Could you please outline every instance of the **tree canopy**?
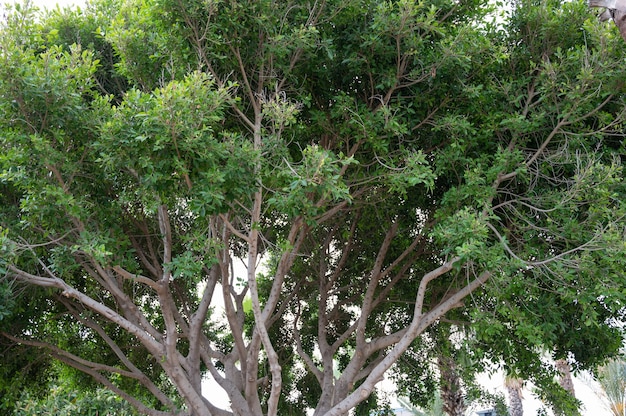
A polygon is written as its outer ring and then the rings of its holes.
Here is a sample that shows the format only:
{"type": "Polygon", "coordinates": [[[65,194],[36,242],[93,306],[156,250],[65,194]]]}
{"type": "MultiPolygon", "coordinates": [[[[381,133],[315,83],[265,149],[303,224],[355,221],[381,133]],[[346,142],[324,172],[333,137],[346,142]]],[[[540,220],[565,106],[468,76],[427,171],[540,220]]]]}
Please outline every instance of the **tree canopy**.
{"type": "Polygon", "coordinates": [[[14,404],[22,391],[41,396],[59,372],[83,389],[108,388],[144,414],[235,415],[296,414],[343,415],[355,407],[364,415],[376,402],[375,385],[391,373],[400,393],[419,406],[427,403],[456,367],[468,377],[494,363],[541,386],[545,399],[564,409],[563,391],[552,381],[556,370],[541,358],[567,359],[574,368],[592,368],[618,352],[622,340],[618,324],[626,301],[624,139],[626,48],[615,27],[602,25],[583,2],[519,0],[511,3],[504,19],[501,4],[446,0],[288,0],[94,0],[82,10],[57,10],[44,14],[22,5],[7,14],[0,31],[0,336],[4,354],[0,390],[14,404]],[[213,379],[230,400],[231,409],[220,409],[201,389],[206,378],[213,379]]]}

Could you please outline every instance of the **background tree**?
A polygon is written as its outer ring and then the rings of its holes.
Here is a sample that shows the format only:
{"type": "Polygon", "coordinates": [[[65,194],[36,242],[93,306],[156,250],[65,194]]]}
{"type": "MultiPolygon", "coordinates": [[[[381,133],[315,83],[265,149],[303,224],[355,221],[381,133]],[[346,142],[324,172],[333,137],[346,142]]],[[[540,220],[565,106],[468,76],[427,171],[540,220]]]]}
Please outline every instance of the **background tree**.
{"type": "Polygon", "coordinates": [[[626,390],[626,363],[620,358],[616,358],[609,361],[598,370],[598,380],[604,391],[608,400],[609,407],[613,415],[618,416],[623,416],[626,390]]]}
{"type": "Polygon", "coordinates": [[[109,390],[104,388],[84,392],[68,386],[57,386],[52,388],[44,401],[29,395],[28,391],[23,393],[21,398],[15,404],[15,410],[13,414],[23,416],[29,416],[35,414],[45,416],[70,416],[79,414],[89,416],[132,416],[139,415],[128,403],[109,390]]]}
{"type": "Polygon", "coordinates": [[[540,384],[553,385],[553,373],[539,361],[543,350],[557,358],[574,356],[581,369],[616,352],[619,334],[610,324],[623,311],[624,231],[623,134],[623,46],[599,27],[583,3],[517,2],[508,26],[492,22],[492,7],[478,1],[335,1],[310,2],[157,0],[95,3],[82,15],[60,13],[38,24],[28,9],[9,14],[1,34],[0,77],[2,269],[10,288],[33,288],[4,308],[1,334],[12,350],[37,348],[120,395],[143,414],[232,414],[202,395],[202,377],[212,377],[229,397],[236,415],[287,414],[311,407],[316,415],[341,415],[358,406],[372,406],[374,387],[403,356],[420,363],[410,374],[397,365],[399,379],[421,375],[409,397],[426,402],[438,384],[446,384],[432,368],[438,334],[449,344],[448,357],[468,356],[472,372],[489,360],[533,375],[540,384]],[[605,341],[591,355],[583,339],[590,334],[605,341]],[[223,319],[211,309],[217,295],[225,306],[223,319]],[[244,276],[233,266],[238,258],[247,265],[244,276]],[[469,336],[452,337],[462,326],[469,336]]]}
{"type": "Polygon", "coordinates": [[[510,416],[523,416],[523,407],[522,403],[523,397],[522,391],[523,385],[523,380],[512,376],[506,376],[504,382],[504,384],[507,391],[508,397],[508,412],[510,416]]]}
{"type": "Polygon", "coordinates": [[[398,398],[398,402],[402,407],[402,409],[412,415],[419,416],[443,416],[445,415],[443,411],[441,397],[437,394],[432,401],[426,409],[421,408],[417,407],[410,402],[411,401],[401,397],[398,398]]]}

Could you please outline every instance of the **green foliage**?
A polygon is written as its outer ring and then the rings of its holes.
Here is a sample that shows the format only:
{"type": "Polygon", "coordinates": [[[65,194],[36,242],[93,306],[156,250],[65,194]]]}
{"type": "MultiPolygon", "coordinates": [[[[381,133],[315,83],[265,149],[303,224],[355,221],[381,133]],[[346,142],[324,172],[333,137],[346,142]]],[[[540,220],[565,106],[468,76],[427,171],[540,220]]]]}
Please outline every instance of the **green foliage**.
{"type": "Polygon", "coordinates": [[[409,412],[409,414],[417,416],[445,416],[442,407],[442,402],[441,398],[438,393],[431,401],[426,409],[423,409],[416,406],[412,405],[410,401],[401,397],[397,399],[401,406],[409,412]]]}
{"type": "MultiPolygon", "coordinates": [[[[505,21],[494,19],[498,7],[477,0],[280,2],[246,1],[100,0],[81,10],[56,10],[40,17],[26,7],[9,12],[0,30],[0,323],[3,341],[14,354],[3,361],[0,391],[21,413],[46,408],[88,414],[108,403],[122,413],[129,409],[76,375],[88,367],[150,410],[176,412],[184,405],[200,414],[211,412],[193,393],[203,376],[223,373],[232,403],[259,404],[247,413],[265,412],[272,404],[272,384],[280,372],[285,393],[277,399],[278,414],[301,414],[314,407],[322,414],[366,382],[367,375],[388,355],[414,319],[420,322],[418,334],[394,368],[398,390],[420,407],[430,404],[441,381],[432,361],[443,356],[455,362],[471,397],[474,374],[493,363],[536,382],[544,398],[566,414],[577,406],[553,382],[554,374],[540,359],[543,350],[556,359],[572,357],[576,368],[592,368],[618,352],[626,294],[622,286],[626,267],[624,157],[624,48],[620,38],[596,22],[583,1],[517,1],[505,21]],[[220,321],[208,305],[215,294],[224,298],[228,320],[220,321]],[[233,267],[235,257],[266,266],[242,276],[233,267]],[[75,370],[55,370],[50,358],[63,359],[75,370]],[[265,319],[271,349],[256,325],[265,319]],[[19,390],[35,383],[56,388],[45,398],[46,387],[19,390]],[[37,346],[49,354],[40,359],[28,352],[37,346]],[[69,396],[66,380],[74,380],[77,392],[69,396]],[[254,311],[252,299],[261,301],[262,317],[254,311]],[[490,281],[471,286],[485,275],[490,281]],[[444,264],[449,270],[433,276],[444,264]]],[[[383,405],[373,393],[355,411],[364,414],[383,405]]]]}
{"type": "Polygon", "coordinates": [[[298,164],[290,165],[288,170],[283,170],[277,178],[281,182],[286,183],[281,190],[268,200],[268,204],[279,212],[285,214],[290,218],[302,215],[310,221],[314,221],[315,217],[325,210],[317,201],[326,201],[331,202],[350,201],[351,197],[348,188],[342,180],[340,173],[342,168],[355,162],[352,158],[343,158],[337,159],[331,153],[313,145],[303,150],[301,160],[298,164]]]}
{"type": "Polygon", "coordinates": [[[624,407],[624,402],[626,391],[626,363],[620,358],[615,358],[605,364],[598,369],[598,376],[597,378],[606,394],[610,408],[614,415],[618,416],[623,413],[624,407]]]}
{"type": "Polygon", "coordinates": [[[166,86],[149,94],[135,89],[129,91],[120,106],[112,106],[108,96],[94,103],[102,120],[101,139],[92,145],[99,156],[97,161],[104,169],[110,180],[118,182],[121,186],[116,190],[122,203],[128,203],[139,197],[142,203],[155,210],[159,201],[174,204],[180,198],[189,198],[190,209],[201,216],[223,212],[227,204],[238,198],[245,198],[255,184],[250,179],[255,156],[251,148],[236,135],[214,135],[214,127],[223,119],[223,111],[229,100],[229,92],[235,85],[216,89],[209,76],[198,72],[190,74],[181,82],[173,81],[166,86]],[[125,177],[120,177],[120,171],[128,172],[125,177]]]}
{"type": "MultiPolygon", "coordinates": [[[[552,413],[558,416],[574,415],[579,414],[579,409],[581,404],[578,400],[556,383],[549,384],[544,382],[541,390],[537,392],[538,397],[545,403],[550,406],[552,413]]],[[[538,410],[538,413],[548,414],[544,407],[538,410]]]]}
{"type": "Polygon", "coordinates": [[[4,282],[0,286],[0,321],[10,316],[15,305],[13,298],[13,291],[12,286],[4,282]]]}
{"type": "Polygon", "coordinates": [[[45,400],[39,400],[25,392],[20,399],[15,405],[15,410],[13,414],[16,416],[27,416],[35,414],[40,415],[70,416],[80,414],[80,415],[95,416],[103,415],[128,416],[139,415],[129,405],[111,392],[102,388],[92,391],[78,392],[65,386],[56,386],[51,388],[45,400]]]}

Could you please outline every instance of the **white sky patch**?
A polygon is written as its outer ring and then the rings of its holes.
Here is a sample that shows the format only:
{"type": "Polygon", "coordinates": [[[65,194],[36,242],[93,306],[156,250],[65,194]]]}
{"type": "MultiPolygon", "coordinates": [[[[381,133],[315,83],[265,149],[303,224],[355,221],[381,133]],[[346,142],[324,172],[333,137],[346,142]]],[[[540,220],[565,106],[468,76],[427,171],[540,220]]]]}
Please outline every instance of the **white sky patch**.
{"type": "MultiPolygon", "coordinates": [[[[60,7],[75,6],[84,7],[86,3],[86,0],[29,0],[30,3],[42,9],[54,9],[58,4],[60,7]]],[[[11,0],[10,3],[23,3],[23,0],[11,0]]]]}

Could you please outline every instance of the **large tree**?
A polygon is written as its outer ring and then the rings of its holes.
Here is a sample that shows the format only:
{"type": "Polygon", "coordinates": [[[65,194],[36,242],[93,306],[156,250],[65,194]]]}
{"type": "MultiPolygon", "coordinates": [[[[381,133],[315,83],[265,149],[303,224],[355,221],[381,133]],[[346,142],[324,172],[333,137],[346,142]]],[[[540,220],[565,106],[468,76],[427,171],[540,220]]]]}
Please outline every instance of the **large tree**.
{"type": "Polygon", "coordinates": [[[465,339],[474,342],[467,359],[505,363],[509,372],[541,372],[544,350],[587,366],[616,351],[620,336],[611,326],[623,307],[625,190],[622,171],[624,107],[624,47],[617,35],[598,25],[583,3],[517,1],[507,24],[494,18],[496,10],[480,1],[298,1],[105,0],[89,5],[82,14],[58,11],[38,21],[27,7],[9,14],[0,32],[0,216],[3,282],[0,318],[8,380],[16,380],[32,349],[44,354],[32,378],[50,369],[50,356],[119,394],[144,414],[243,415],[301,414],[309,407],[318,415],[340,415],[371,402],[376,384],[395,365],[398,385],[415,403],[428,402],[438,379],[434,357],[451,369],[465,339]],[[231,409],[219,409],[200,387],[206,377],[214,379],[231,401],[231,409]],[[583,335],[591,333],[603,339],[591,359],[583,335]]]}

